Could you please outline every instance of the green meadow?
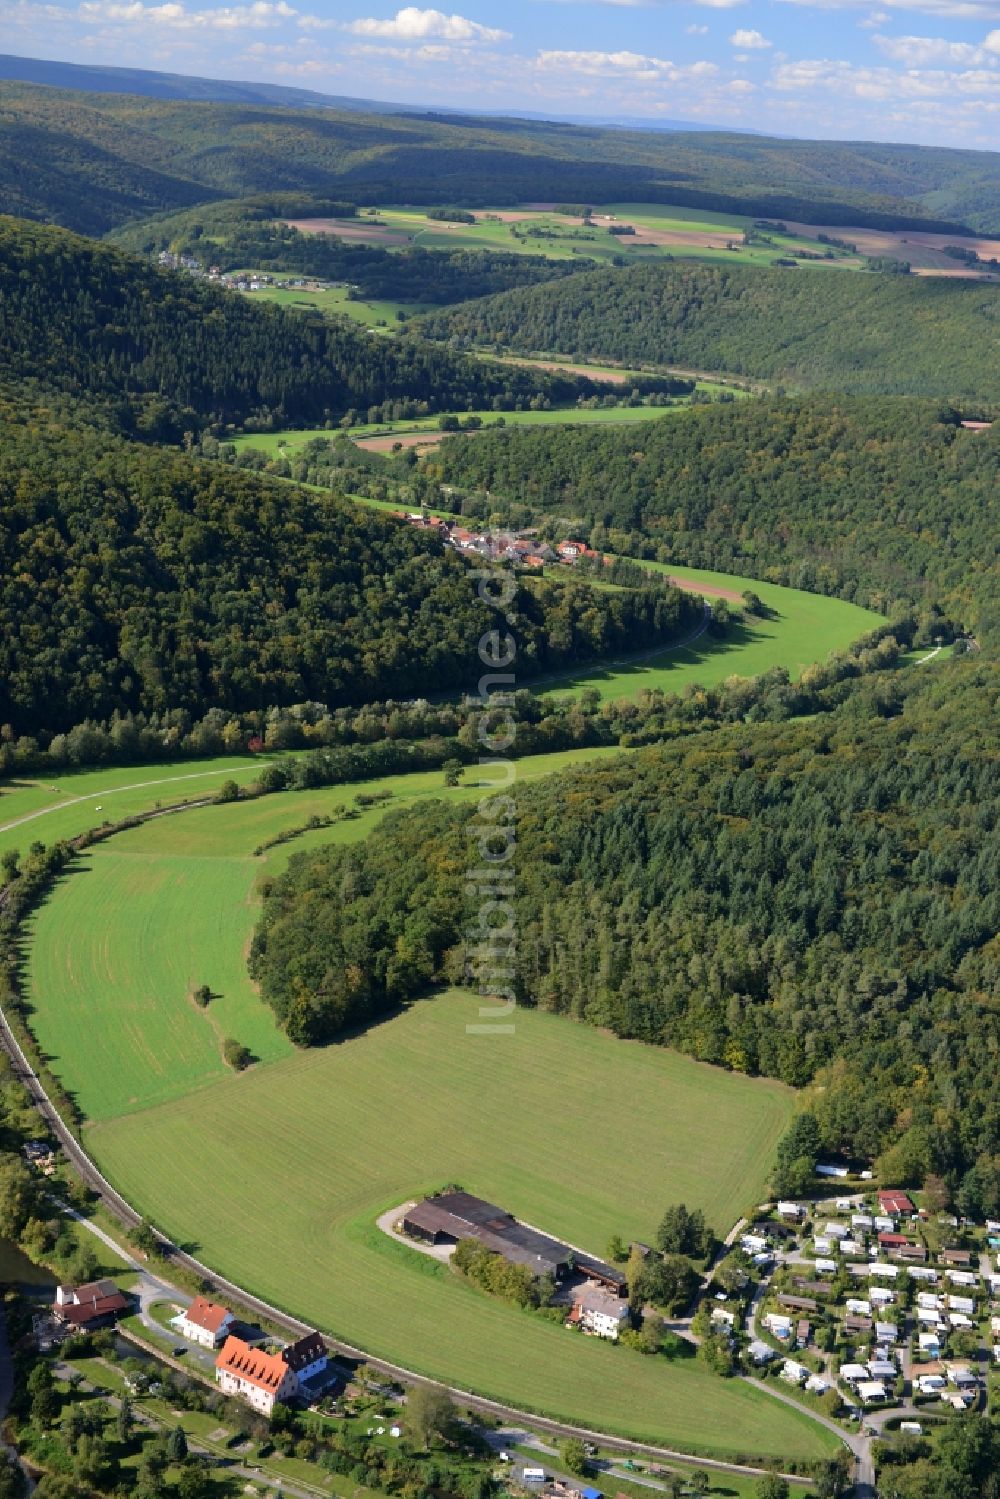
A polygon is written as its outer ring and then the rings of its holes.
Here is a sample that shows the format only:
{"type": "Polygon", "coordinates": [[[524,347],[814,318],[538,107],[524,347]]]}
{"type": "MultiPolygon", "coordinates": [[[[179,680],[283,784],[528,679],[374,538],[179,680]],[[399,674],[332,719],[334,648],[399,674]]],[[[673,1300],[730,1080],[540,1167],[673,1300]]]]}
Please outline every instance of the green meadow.
{"type": "Polygon", "coordinates": [[[885,621],[882,616],[846,601],[727,574],[647,562],[642,566],[677,579],[696,592],[699,585],[740,593],[752,589],[770,611],[766,618],[749,617],[731,627],[722,639],[707,633],[691,645],[669,648],[641,660],[612,660],[586,669],[552,675],[530,685],[538,692],[581,691],[585,688],[597,689],[603,700],[631,697],[646,689],[677,693],[692,685],[713,686],[734,676],[753,677],[778,667],[785,667],[793,678],[832,652],[842,650],[885,621]]]}
{"type": "MultiPolygon", "coordinates": [[[[101,1119],[184,1094],[192,1088],[228,1075],[221,1042],[234,1037],[268,1062],[289,1055],[292,1049],[259,1001],[246,971],[246,956],[259,909],[255,889],[259,877],[278,872],[298,849],[328,842],[357,841],[391,808],[431,795],[468,801],[482,793],[474,769],[459,788],[445,788],[440,770],[192,809],[123,833],[85,853],[32,922],[28,970],[33,1032],[58,1076],[89,1120],[101,1119]],[[314,829],[255,858],[253,849],[279,832],[354,807],[357,795],[390,790],[391,799],[331,827],[314,829]],[[205,1010],[194,1004],[192,993],[207,983],[215,996],[205,1010]],[[54,1008],[50,997],[61,992],[64,1001],[54,1008]]],[[[619,752],[588,750],[527,757],[516,765],[520,782],[619,752]]]]}
{"type": "Polygon", "coordinates": [[[282,283],[294,277],[275,275],[276,285],[245,294],[254,301],[265,301],[293,309],[318,311],[326,315],[345,316],[368,327],[377,328],[393,328],[404,318],[432,309],[432,304],[351,297],[347,285],[331,285],[319,290],[288,286],[282,283]]]}
{"type": "MultiPolygon", "coordinates": [[[[480,419],[484,427],[499,426],[533,426],[615,424],[646,422],[668,416],[688,404],[686,398],[681,398],[671,407],[635,406],[617,406],[602,408],[559,407],[549,410],[498,413],[491,408],[447,413],[461,421],[471,417],[480,419]]],[[[320,428],[316,429],[289,429],[277,432],[244,434],[228,440],[237,448],[256,448],[276,456],[291,456],[306,443],[317,438],[331,439],[337,435],[337,429],[320,428]]],[[[348,435],[353,439],[422,433],[437,437],[441,434],[440,417],[436,416],[402,420],[389,423],[359,424],[350,428],[348,435]]]]}

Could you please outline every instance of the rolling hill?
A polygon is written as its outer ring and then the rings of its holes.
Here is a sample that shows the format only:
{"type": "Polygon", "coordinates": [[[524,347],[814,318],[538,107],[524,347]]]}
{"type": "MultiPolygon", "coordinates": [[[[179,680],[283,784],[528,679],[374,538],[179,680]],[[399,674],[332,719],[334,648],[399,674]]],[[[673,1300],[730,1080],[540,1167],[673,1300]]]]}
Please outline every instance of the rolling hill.
{"type": "Polygon", "coordinates": [[[521,353],[547,353],[636,364],[648,363],[726,372],[806,388],[830,388],[864,394],[891,393],[986,401],[1000,400],[995,351],[1000,318],[1000,288],[985,284],[895,275],[818,275],[805,271],[658,263],[618,270],[599,270],[528,288],[520,288],[427,316],[421,326],[429,336],[484,345],[499,344],[521,353]]]}
{"type": "Polygon", "coordinates": [[[907,147],[788,141],[737,134],[610,130],[546,121],[314,108],[295,110],[271,104],[145,98],[116,93],[87,93],[14,82],[0,86],[0,210],[61,223],[96,235],[134,218],[215,198],[280,191],[354,197],[355,201],[483,204],[531,200],[664,202],[816,222],[951,229],[967,218],[977,228],[995,228],[1000,221],[1000,158],[987,153],[907,147]]]}

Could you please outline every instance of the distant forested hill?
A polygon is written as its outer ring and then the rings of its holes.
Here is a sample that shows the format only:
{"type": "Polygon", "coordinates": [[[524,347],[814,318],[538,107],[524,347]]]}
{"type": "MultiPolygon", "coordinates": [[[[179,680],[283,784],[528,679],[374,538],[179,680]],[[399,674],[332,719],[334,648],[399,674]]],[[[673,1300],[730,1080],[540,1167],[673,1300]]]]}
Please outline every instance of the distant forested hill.
{"type": "Polygon", "coordinates": [[[742,135],[606,130],[540,121],[310,109],[94,94],[14,83],[0,85],[0,210],[61,223],[96,235],[134,218],[211,199],[282,190],[354,198],[358,201],[485,204],[524,201],[657,201],[815,222],[945,228],[967,221],[980,228],[1000,227],[1000,163],[991,153],[880,145],[785,141],[742,135]]]}
{"type": "MultiPolygon", "coordinates": [[[[50,733],[118,713],[203,715],[213,708],[241,711],[298,702],[359,703],[475,684],[482,670],[477,648],[485,631],[508,623],[478,599],[476,582],[466,562],[432,535],[342,500],[161,449],[128,443],[100,431],[48,421],[44,411],[0,406],[0,722],[6,735],[50,733]]],[[[520,586],[508,616],[519,641],[521,671],[533,673],[690,631],[701,615],[701,603],[662,586],[604,592],[534,579],[520,586]]]]}
{"type": "Polygon", "coordinates": [[[511,292],[427,317],[422,326],[433,336],[484,344],[499,343],[524,352],[544,352],[719,370],[803,387],[1000,400],[1000,370],[996,357],[1000,328],[1000,287],[978,283],[906,276],[835,274],[662,262],[620,270],[598,270],[551,284],[511,292]]]}
{"type": "Polygon", "coordinates": [[[963,431],[954,412],[926,400],[812,397],[798,400],[765,399],[692,409],[668,421],[634,427],[488,431],[444,443],[427,461],[428,476],[473,494],[489,492],[489,509],[524,503],[534,516],[564,517],[571,530],[584,530],[596,547],[750,575],[856,599],[891,615],[934,598],[945,600],[968,627],[1000,630],[1000,431],[963,431]]]}
{"type": "Polygon", "coordinates": [[[181,273],[168,273],[112,249],[61,230],[0,218],[0,382],[30,381],[40,389],[64,392],[103,403],[108,421],[144,436],[177,439],[185,432],[221,422],[317,425],[355,409],[363,413],[403,398],[433,411],[509,403],[542,388],[555,399],[570,399],[582,386],[576,378],[548,376],[453,355],[424,341],[379,339],[364,330],[249,301],[181,273]]]}

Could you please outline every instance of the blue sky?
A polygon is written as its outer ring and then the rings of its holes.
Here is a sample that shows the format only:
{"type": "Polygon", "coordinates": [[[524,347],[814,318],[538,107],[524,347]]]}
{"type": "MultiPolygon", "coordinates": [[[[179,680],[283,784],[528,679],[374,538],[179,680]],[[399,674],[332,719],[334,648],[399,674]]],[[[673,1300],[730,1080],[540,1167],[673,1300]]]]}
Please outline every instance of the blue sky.
{"type": "Polygon", "coordinates": [[[812,137],[890,140],[1000,148],[1000,0],[451,0],[456,9],[368,0],[114,0],[0,0],[0,50],[60,60],[139,66],[225,78],[271,80],[338,94],[484,110],[522,109],[542,113],[680,119],[812,137]]]}

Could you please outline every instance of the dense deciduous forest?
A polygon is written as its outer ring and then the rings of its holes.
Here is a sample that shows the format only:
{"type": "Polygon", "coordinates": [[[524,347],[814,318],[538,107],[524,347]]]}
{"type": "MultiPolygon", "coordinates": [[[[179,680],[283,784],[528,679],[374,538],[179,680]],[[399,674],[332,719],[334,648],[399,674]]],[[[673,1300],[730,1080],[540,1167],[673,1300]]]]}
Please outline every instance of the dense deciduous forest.
{"type": "Polygon", "coordinates": [[[960,427],[957,412],[928,401],[813,396],[798,400],[764,399],[692,409],[670,420],[617,431],[612,428],[491,430],[442,444],[422,467],[427,487],[445,480],[466,493],[465,509],[486,508],[565,521],[564,530],[586,532],[595,547],[745,574],[853,599],[889,613],[942,600],[970,628],[996,629],[1000,623],[996,577],[1000,508],[1000,428],[972,433],[960,427]]]}
{"type": "MultiPolygon", "coordinates": [[[[60,730],[114,713],[257,709],[313,699],[335,705],[465,685],[474,685],[482,670],[477,652],[480,636],[504,620],[479,600],[468,564],[433,536],[347,502],[165,450],[133,446],[96,431],[46,429],[30,416],[0,427],[0,720],[18,734],[60,730]]],[[[690,632],[701,617],[701,601],[658,586],[610,592],[531,579],[520,585],[512,610],[521,666],[527,674],[690,632]]]]}
{"type": "Polygon", "coordinates": [[[225,422],[316,425],[397,398],[423,401],[430,411],[511,405],[540,391],[557,401],[597,389],[590,382],[453,356],[423,341],[374,338],[363,329],[248,301],[179,272],[168,272],[65,231],[4,219],[0,221],[0,381],[31,381],[39,386],[103,401],[120,429],[145,437],[177,441],[185,431],[225,422]]]}
{"type": "MultiPolygon", "coordinates": [[[[890,1177],[917,1183],[932,1169],[956,1182],[995,1153],[1000,1124],[992,1070],[982,1062],[998,1048],[1000,894],[994,876],[1000,861],[1000,755],[996,667],[971,662],[938,677],[904,676],[886,697],[881,683],[861,687],[840,713],[822,720],[731,730],[516,790],[515,985],[520,1001],[741,1070],[776,1076],[798,1086],[821,1081],[814,1103],[825,1148],[864,1158],[885,1153],[890,1177]]],[[[360,847],[299,854],[268,896],[252,959],[266,998],[299,1040],[420,995],[435,981],[466,978],[464,939],[476,940],[479,899],[467,882],[469,831],[476,809],[438,804],[393,816],[360,847]]]]}
{"type": "Polygon", "coordinates": [[[422,319],[423,330],[433,337],[464,343],[499,344],[519,350],[720,371],[802,387],[841,389],[858,393],[897,393],[995,402],[1000,396],[994,356],[1000,319],[1000,287],[936,278],[858,274],[815,275],[785,270],[662,262],[622,269],[602,269],[549,284],[513,291],[422,319]]]}
{"type": "MultiPolygon", "coordinates": [[[[397,251],[344,239],[334,233],[307,234],[275,219],[281,210],[230,200],[123,228],[107,238],[132,254],[149,254],[163,250],[191,254],[217,265],[224,271],[249,267],[269,272],[281,271],[352,284],[364,297],[441,304],[454,303],[562,277],[594,264],[582,258],[559,260],[494,250],[443,249],[430,251],[414,245],[397,251]]],[[[300,216],[319,216],[319,207],[300,208],[300,216]]]]}
{"type": "Polygon", "coordinates": [[[99,234],[132,219],[221,197],[285,191],[347,197],[361,202],[483,205],[541,200],[584,202],[654,201],[826,224],[906,225],[952,232],[963,223],[994,230],[1000,217],[1000,182],[992,153],[889,145],[791,141],[744,135],[581,128],[556,122],[275,107],[95,94],[11,82],[0,89],[0,210],[99,234]]]}

